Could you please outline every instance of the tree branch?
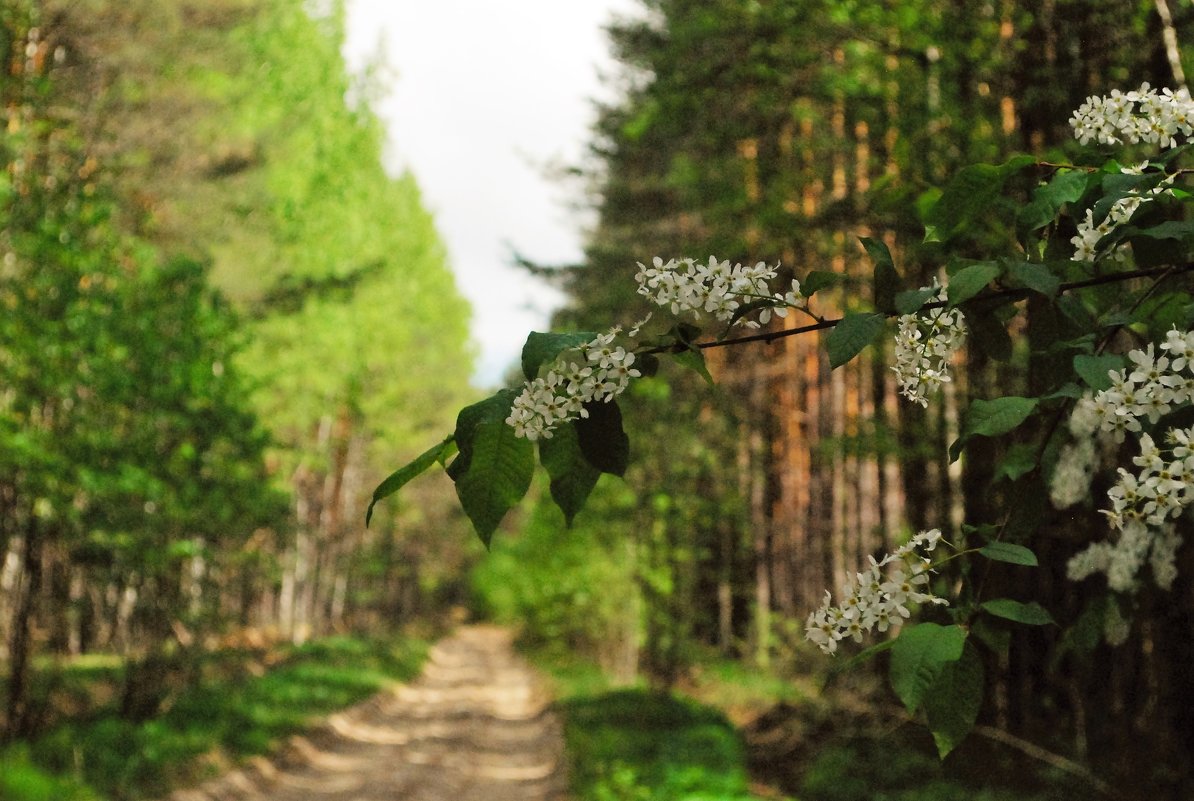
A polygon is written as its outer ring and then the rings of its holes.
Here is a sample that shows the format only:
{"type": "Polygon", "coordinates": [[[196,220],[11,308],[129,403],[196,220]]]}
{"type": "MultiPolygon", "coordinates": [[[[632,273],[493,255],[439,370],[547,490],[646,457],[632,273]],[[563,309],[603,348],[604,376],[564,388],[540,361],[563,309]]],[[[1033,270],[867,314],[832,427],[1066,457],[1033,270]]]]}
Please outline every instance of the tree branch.
{"type": "MultiPolygon", "coordinates": [[[[1061,284],[1059,288],[1059,293],[1095,286],[1169,274],[1176,275],[1194,271],[1194,262],[1179,266],[1167,266],[1109,274],[1061,284]]],[[[709,349],[758,342],[769,343],[779,339],[815,331],[831,329],[841,322],[842,318],[834,318],[792,329],[786,329],[706,342],[694,343],[694,348],[709,349]]],[[[994,291],[978,295],[969,303],[994,300],[1017,299],[1028,297],[1032,290],[1021,288],[994,291]]],[[[923,306],[921,310],[945,307],[949,301],[934,301],[923,306]]],[[[674,350],[672,346],[662,346],[644,351],[648,353],[662,353],[674,350]]],[[[893,313],[887,317],[898,316],[893,313]]]]}

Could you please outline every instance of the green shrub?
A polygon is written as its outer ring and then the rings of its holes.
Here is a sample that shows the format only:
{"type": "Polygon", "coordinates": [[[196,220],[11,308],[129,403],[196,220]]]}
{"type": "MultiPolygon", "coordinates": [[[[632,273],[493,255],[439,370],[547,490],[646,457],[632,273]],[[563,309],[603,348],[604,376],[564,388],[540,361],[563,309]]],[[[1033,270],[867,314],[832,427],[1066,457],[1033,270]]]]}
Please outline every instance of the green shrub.
{"type": "Polygon", "coordinates": [[[622,690],[591,697],[573,699],[562,704],[574,792],[583,801],[747,801],[753,797],[748,794],[742,741],[730,722],[719,712],[682,698],[641,690],[622,690]]]}
{"type": "Polygon", "coordinates": [[[52,775],[43,768],[31,763],[28,747],[17,746],[0,753],[0,801],[94,801],[98,798],[91,790],[72,777],[52,775]]]}

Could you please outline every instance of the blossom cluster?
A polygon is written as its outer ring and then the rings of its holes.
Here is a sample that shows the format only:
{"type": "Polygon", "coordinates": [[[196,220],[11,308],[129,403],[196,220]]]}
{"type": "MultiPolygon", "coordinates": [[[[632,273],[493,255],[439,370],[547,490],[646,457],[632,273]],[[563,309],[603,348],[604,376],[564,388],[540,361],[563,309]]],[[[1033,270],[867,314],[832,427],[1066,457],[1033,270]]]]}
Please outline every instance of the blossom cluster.
{"type": "Polygon", "coordinates": [[[805,636],[827,654],[835,653],[839,642],[848,636],[860,643],[864,634],[876,629],[882,633],[910,616],[909,604],[924,603],[947,604],[946,600],[933,595],[928,590],[931,560],[920,555],[918,548],[930,553],[941,539],[940,529],[919,532],[907,543],[878,561],[870,556],[870,566],[845,585],[841,602],[835,606],[828,590],[823,605],[807,618],[805,636]]]}
{"type": "Polygon", "coordinates": [[[778,277],[778,265],[772,267],[763,262],[748,267],[710,256],[706,265],[689,258],[664,260],[654,257],[651,267],[638,263],[639,270],[636,276],[638,292],[660,306],[668,307],[676,317],[689,312],[698,320],[706,313],[723,322],[732,322],[746,304],[759,304],[757,320],[743,320],[745,326],[755,328],[768,323],[772,314],[785,318],[788,307],[797,307],[803,303],[799,282],[793,279],[789,292],[772,294],[769,284],[778,277]]]}
{"type": "MultiPolygon", "coordinates": [[[[894,350],[896,375],[901,394],[927,408],[929,395],[936,392],[944,382],[950,382],[949,366],[954,355],[965,342],[966,331],[961,311],[939,307],[928,311],[923,317],[915,313],[903,315],[899,318],[894,350]]],[[[945,288],[941,288],[934,299],[941,302],[946,299],[945,288]]]]}
{"type": "MultiPolygon", "coordinates": [[[[1131,195],[1120,199],[1113,204],[1103,219],[1096,223],[1093,209],[1088,209],[1084,220],[1078,223],[1076,235],[1070,239],[1075,248],[1073,259],[1077,261],[1093,262],[1097,255],[1097,246],[1102,238],[1121,225],[1126,224],[1141,205],[1162,195],[1171,194],[1170,187],[1177,175],[1169,175],[1158,185],[1139,195],[1131,195]]],[[[1124,248],[1116,246],[1110,253],[1113,261],[1122,262],[1125,256],[1124,248]]],[[[1122,168],[1123,174],[1142,175],[1147,162],[1132,168],[1122,168]]]]}
{"type": "Polygon", "coordinates": [[[1144,82],[1138,90],[1123,93],[1116,89],[1108,96],[1091,96],[1075,111],[1069,122],[1078,141],[1085,145],[1092,141],[1102,144],[1110,145],[1147,143],[1167,147],[1175,147],[1178,133],[1188,137],[1194,132],[1194,104],[1187,90],[1173,91],[1167,88],[1157,92],[1144,82]]]}
{"type": "Polygon", "coordinates": [[[1073,415],[1084,420],[1092,432],[1103,432],[1118,442],[1123,442],[1127,432],[1139,433],[1142,429],[1141,420],[1147,418],[1152,424],[1175,408],[1194,402],[1194,331],[1181,332],[1173,329],[1159,347],[1165,354],[1157,355],[1151,343],[1146,349],[1129,351],[1128,358],[1131,363],[1126,369],[1110,371],[1111,387],[1079,400],[1073,415]]]}
{"type": "Polygon", "coordinates": [[[554,427],[573,419],[589,417],[584,404],[596,401],[608,402],[625,391],[631,379],[642,375],[635,367],[635,354],[614,342],[621,329],[616,327],[556,359],[544,375],[528,381],[513,403],[510,415],[505,422],[513,428],[516,435],[534,441],[541,438],[551,438],[554,427]]]}
{"type": "MultiPolygon", "coordinates": [[[[1076,582],[1096,573],[1105,573],[1110,589],[1126,593],[1136,591],[1139,573],[1147,560],[1156,586],[1168,590],[1176,576],[1175,555],[1181,540],[1172,522],[1194,502],[1194,427],[1168,429],[1163,448],[1141,427],[1143,418],[1154,424],[1172,409],[1194,402],[1194,333],[1173,329],[1159,346],[1165,355],[1156,355],[1153,345],[1129,352],[1130,367],[1108,373],[1113,386],[1078,401],[1070,422],[1071,431],[1077,438],[1095,436],[1121,443],[1129,432],[1137,434],[1141,452],[1132,460],[1138,471],[1119,468],[1117,482],[1107,493],[1111,508],[1104,510],[1115,534],[1111,541],[1095,542],[1069,560],[1066,574],[1076,582]]],[[[1064,449],[1050,489],[1055,504],[1063,506],[1080,494],[1072,454],[1064,449]]],[[[1084,476],[1089,487],[1089,472],[1093,471],[1094,454],[1089,454],[1090,465],[1084,476]]]]}
{"type": "Polygon", "coordinates": [[[1139,585],[1138,575],[1147,560],[1155,583],[1161,590],[1169,590],[1177,575],[1176,553],[1183,539],[1171,522],[1159,528],[1150,528],[1141,520],[1134,520],[1124,525],[1116,540],[1096,542],[1067,561],[1067,577],[1073,581],[1080,581],[1096,573],[1106,574],[1109,589],[1126,594],[1135,592],[1139,585]]]}
{"type": "Polygon", "coordinates": [[[1095,573],[1105,573],[1110,589],[1128,594],[1137,588],[1139,571],[1148,560],[1155,584],[1161,589],[1168,590],[1176,576],[1175,556],[1182,539],[1172,522],[1194,501],[1194,451],[1191,447],[1193,429],[1170,429],[1168,452],[1162,450],[1147,433],[1140,436],[1141,452],[1132,462],[1141,470],[1136,474],[1120,467],[1118,481],[1107,493],[1111,503],[1110,509],[1103,511],[1118,534],[1112,541],[1095,542],[1070,559],[1067,565],[1067,575],[1072,580],[1081,580],[1095,573]]]}

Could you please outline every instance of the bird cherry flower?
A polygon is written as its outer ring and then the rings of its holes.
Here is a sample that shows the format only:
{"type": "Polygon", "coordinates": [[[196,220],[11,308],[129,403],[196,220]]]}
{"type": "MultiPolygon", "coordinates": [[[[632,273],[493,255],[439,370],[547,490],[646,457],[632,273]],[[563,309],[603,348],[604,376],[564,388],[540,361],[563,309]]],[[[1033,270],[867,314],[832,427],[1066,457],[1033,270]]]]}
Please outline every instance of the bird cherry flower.
{"type": "MultiPolygon", "coordinates": [[[[966,330],[961,313],[958,309],[933,308],[923,316],[915,313],[899,316],[894,350],[895,366],[891,368],[896,374],[901,394],[924,407],[928,407],[928,399],[945,383],[951,381],[949,367],[954,355],[965,343],[966,330]]],[[[946,297],[945,291],[935,279],[932,285],[921,289],[938,288],[933,300],[944,301],[946,297]]]]}
{"type": "Polygon", "coordinates": [[[884,632],[911,616],[910,605],[923,603],[948,604],[946,600],[933,595],[927,588],[930,578],[932,561],[920,555],[918,548],[930,553],[941,540],[941,531],[935,529],[920,532],[904,545],[877,561],[872,556],[867,570],[855,574],[843,587],[840,603],[836,605],[830,592],[826,590],[824,603],[807,617],[805,637],[827,654],[834,654],[841,640],[849,638],[861,643],[865,634],[875,630],[884,632]]]}

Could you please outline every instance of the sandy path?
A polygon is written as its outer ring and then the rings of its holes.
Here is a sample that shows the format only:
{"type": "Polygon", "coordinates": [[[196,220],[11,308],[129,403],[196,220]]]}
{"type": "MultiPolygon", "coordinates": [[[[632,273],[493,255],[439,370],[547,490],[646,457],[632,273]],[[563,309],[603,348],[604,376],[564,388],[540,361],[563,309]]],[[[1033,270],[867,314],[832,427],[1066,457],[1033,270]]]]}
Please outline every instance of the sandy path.
{"type": "Polygon", "coordinates": [[[560,724],[548,707],[549,700],[527,665],[512,652],[509,633],[494,627],[468,626],[434,646],[420,679],[330,719],[327,726],[306,738],[293,738],[285,755],[274,762],[261,761],[198,788],[174,793],[170,801],[228,801],[235,798],[271,801],[561,801],[566,797],[560,724]]]}

